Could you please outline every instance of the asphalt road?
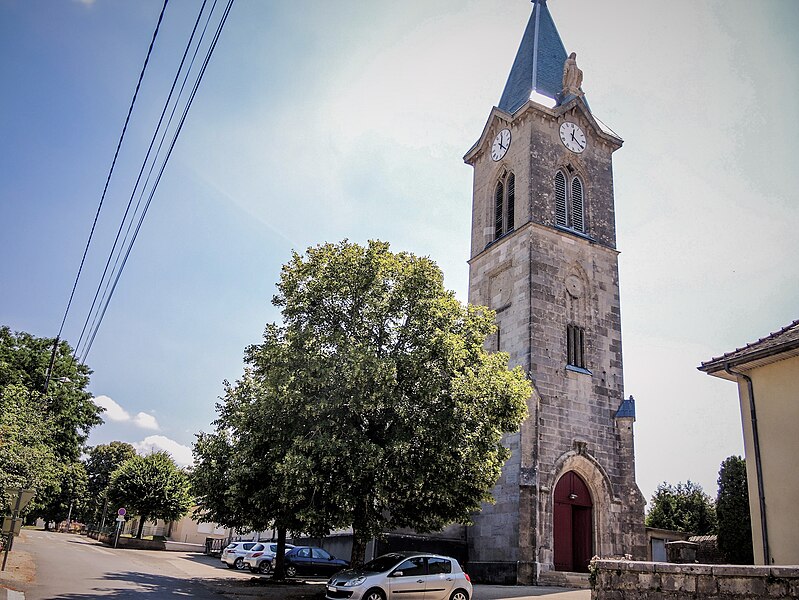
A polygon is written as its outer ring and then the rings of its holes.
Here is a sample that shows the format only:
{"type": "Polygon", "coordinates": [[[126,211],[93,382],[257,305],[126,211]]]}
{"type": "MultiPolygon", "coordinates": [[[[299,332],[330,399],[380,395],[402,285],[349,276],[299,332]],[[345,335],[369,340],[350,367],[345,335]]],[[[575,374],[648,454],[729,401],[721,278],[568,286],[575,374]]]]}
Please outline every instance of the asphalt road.
{"type": "Polygon", "coordinates": [[[222,572],[206,562],[194,562],[183,553],[176,557],[172,553],[109,548],[93,540],[81,536],[28,530],[25,534],[24,550],[32,555],[36,568],[36,580],[24,590],[26,600],[76,600],[100,597],[122,600],[186,596],[200,600],[219,600],[220,596],[202,586],[198,580],[204,573],[208,578],[218,575],[248,577],[243,573],[222,572]]]}
{"type": "MultiPolygon", "coordinates": [[[[223,598],[240,598],[238,592],[254,577],[247,571],[235,571],[225,568],[220,560],[193,553],[181,552],[165,552],[109,548],[94,540],[76,535],[51,533],[37,530],[23,530],[22,538],[13,549],[21,551],[17,557],[30,555],[36,571],[34,582],[22,586],[25,600],[82,600],[101,597],[116,600],[151,600],[181,596],[201,600],[219,600],[223,598]]],[[[475,600],[523,600],[545,596],[550,600],[590,600],[590,591],[540,587],[476,585],[474,594],[475,600]]],[[[320,597],[325,578],[313,578],[313,583],[293,591],[301,592],[298,597],[320,597]]],[[[280,598],[289,596],[277,589],[265,594],[249,588],[245,597],[280,598]]],[[[23,600],[13,592],[9,592],[8,600],[23,600]]],[[[0,600],[5,600],[6,591],[0,588],[0,600]]]]}

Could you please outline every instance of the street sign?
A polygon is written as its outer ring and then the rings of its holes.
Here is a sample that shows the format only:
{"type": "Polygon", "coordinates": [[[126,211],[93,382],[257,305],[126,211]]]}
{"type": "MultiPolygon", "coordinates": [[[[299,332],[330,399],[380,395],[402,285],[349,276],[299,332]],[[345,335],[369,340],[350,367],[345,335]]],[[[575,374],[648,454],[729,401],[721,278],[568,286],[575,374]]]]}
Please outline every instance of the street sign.
{"type": "Polygon", "coordinates": [[[126,510],[123,506],[122,508],[119,508],[117,512],[119,516],[123,516],[123,518],[126,514],[126,510]]]}
{"type": "Polygon", "coordinates": [[[6,491],[6,503],[10,511],[22,511],[32,500],[35,494],[33,490],[14,488],[8,488],[6,491]]]}
{"type": "Polygon", "coordinates": [[[118,515],[115,521],[120,523],[125,522],[125,517],[122,515],[118,515]]]}
{"type": "Polygon", "coordinates": [[[4,516],[2,523],[2,533],[5,534],[12,533],[15,535],[19,535],[21,530],[23,519],[19,518],[15,519],[10,516],[4,516]]]}

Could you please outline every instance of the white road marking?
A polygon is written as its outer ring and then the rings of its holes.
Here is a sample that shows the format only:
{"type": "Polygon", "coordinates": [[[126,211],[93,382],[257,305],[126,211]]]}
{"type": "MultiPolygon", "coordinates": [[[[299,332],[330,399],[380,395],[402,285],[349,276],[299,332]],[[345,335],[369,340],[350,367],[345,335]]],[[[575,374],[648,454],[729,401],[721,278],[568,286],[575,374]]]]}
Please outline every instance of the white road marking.
{"type": "Polygon", "coordinates": [[[114,553],[94,545],[91,545],[87,547],[89,547],[100,553],[108,555],[114,555],[114,553]]]}
{"type": "Polygon", "coordinates": [[[7,590],[7,599],[10,600],[23,600],[26,598],[25,597],[24,593],[12,590],[7,590]]]}

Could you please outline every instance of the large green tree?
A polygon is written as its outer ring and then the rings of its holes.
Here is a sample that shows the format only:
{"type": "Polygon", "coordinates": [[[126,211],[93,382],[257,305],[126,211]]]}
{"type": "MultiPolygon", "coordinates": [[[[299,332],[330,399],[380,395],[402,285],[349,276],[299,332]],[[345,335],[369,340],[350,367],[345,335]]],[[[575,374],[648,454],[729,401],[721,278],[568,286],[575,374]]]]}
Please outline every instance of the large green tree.
{"type": "Polygon", "coordinates": [[[442,273],[432,260],[407,253],[392,253],[385,242],[370,242],[366,247],[347,242],[310,247],[304,255],[296,254],[283,268],[274,304],[282,310],[283,326],[267,326],[262,344],[248,348],[246,358],[254,388],[247,403],[223,408],[218,425],[234,424],[233,444],[237,449],[263,421],[235,420],[239,412],[265,416],[284,410],[290,418],[286,434],[275,432],[276,450],[269,457],[279,493],[287,502],[306,501],[295,513],[307,532],[346,524],[353,527],[353,564],[363,560],[367,540],[395,528],[410,527],[422,532],[437,530],[453,522],[468,522],[484,501],[492,501],[490,493],[510,452],[501,443],[503,433],[516,431],[524,417],[531,388],[521,369],[508,369],[508,354],[485,352],[485,338],[494,331],[494,314],[487,309],[463,305],[444,287],[442,273]]]}
{"type": "Polygon", "coordinates": [[[50,338],[40,338],[24,332],[13,333],[7,326],[0,326],[0,390],[9,385],[21,385],[32,394],[39,394],[40,410],[48,415],[48,425],[50,433],[46,440],[62,461],[69,464],[79,459],[91,428],[102,423],[100,416],[102,409],[93,403],[91,394],[86,390],[89,380],[90,371],[87,366],[76,361],[68,342],[60,341],[55,345],[56,351],[50,378],[45,394],[45,386],[55,340],[50,338]]]}
{"type": "Polygon", "coordinates": [[[713,500],[705,493],[701,486],[688,480],[685,484],[681,482],[675,485],[671,485],[665,482],[659,485],[651,500],[651,506],[645,520],[646,526],[702,535],[715,534],[717,526],[716,514],[713,500]]]}
{"type": "Polygon", "coordinates": [[[50,422],[48,416],[40,410],[40,395],[19,384],[8,384],[0,388],[0,498],[5,498],[6,490],[12,488],[31,489],[35,491],[37,500],[54,496],[60,488],[61,465],[52,447],[48,442],[50,434],[50,422]]]}
{"type": "Polygon", "coordinates": [[[136,456],[136,451],[131,444],[113,440],[110,444],[102,444],[89,448],[85,464],[88,477],[88,495],[90,500],[91,518],[96,521],[104,517],[107,501],[107,489],[109,485],[112,473],[125,461],[136,456]]]}
{"type": "Polygon", "coordinates": [[[4,468],[0,470],[0,488],[21,486],[36,490],[36,497],[27,510],[28,517],[42,516],[46,521],[66,519],[70,505],[82,507],[85,478],[79,459],[91,428],[101,423],[101,409],[92,400],[87,389],[90,371],[87,366],[76,361],[72,355],[70,346],[64,341],[37,337],[24,332],[12,332],[8,326],[0,326],[0,394],[3,409],[0,413],[0,460],[4,468]]]}
{"type": "Polygon", "coordinates": [[[730,456],[721,463],[718,479],[718,494],[716,504],[716,509],[718,521],[718,546],[727,561],[736,564],[753,564],[754,558],[745,460],[738,456],[730,456]]]}
{"type": "Polygon", "coordinates": [[[108,490],[109,501],[117,506],[126,508],[129,513],[140,518],[136,537],[141,538],[145,522],[160,519],[171,521],[179,519],[188,513],[192,503],[188,477],[185,472],[178,468],[169,454],[163,451],[158,451],[145,456],[135,456],[122,463],[119,468],[112,473],[108,490]]]}

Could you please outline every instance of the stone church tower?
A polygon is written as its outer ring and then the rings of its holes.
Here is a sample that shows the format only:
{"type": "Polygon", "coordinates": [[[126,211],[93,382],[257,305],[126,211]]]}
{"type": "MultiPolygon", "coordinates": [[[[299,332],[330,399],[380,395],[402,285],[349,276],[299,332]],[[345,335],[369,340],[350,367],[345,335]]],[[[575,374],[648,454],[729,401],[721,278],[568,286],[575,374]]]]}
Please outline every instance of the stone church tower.
{"type": "Polygon", "coordinates": [[[557,581],[558,572],[586,571],[591,556],[629,555],[645,558],[644,501],[635,481],[633,437],[634,402],[624,399],[618,273],[611,155],[622,146],[622,140],[595,119],[581,89],[582,76],[573,54],[568,57],[544,0],[533,0],[533,11],[498,107],[494,107],[479,139],[463,158],[474,170],[469,302],[496,310],[498,331],[489,346],[510,353],[511,365],[522,365],[535,388],[528,402],[529,416],[518,433],[505,439],[513,453],[494,492],[497,504],[485,506],[468,532],[469,572],[479,580],[509,583],[557,581]]]}

